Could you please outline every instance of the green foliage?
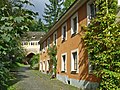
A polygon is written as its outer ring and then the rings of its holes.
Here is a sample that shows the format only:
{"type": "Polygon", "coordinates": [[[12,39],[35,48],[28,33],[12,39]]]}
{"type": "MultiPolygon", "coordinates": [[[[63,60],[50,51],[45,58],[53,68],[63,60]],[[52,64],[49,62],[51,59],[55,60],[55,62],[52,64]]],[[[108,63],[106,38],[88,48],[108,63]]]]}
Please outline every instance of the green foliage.
{"type": "Polygon", "coordinates": [[[9,73],[8,69],[4,67],[4,63],[0,61],[0,89],[2,90],[6,90],[7,88],[8,81],[11,77],[9,74],[9,73]]]}
{"type": "Polygon", "coordinates": [[[100,90],[119,90],[120,88],[120,23],[118,22],[116,22],[116,16],[117,4],[116,0],[96,0],[95,3],[97,7],[99,10],[97,13],[96,17],[92,19],[90,24],[87,29],[85,35],[85,42],[88,52],[89,59],[91,63],[95,66],[94,73],[97,76],[101,79],[100,86],[100,90]]]}
{"type": "Polygon", "coordinates": [[[47,32],[47,31],[44,24],[41,19],[41,18],[37,21],[38,20],[33,20],[31,25],[28,27],[30,27],[30,31],[36,31],[47,32]]]}
{"type": "Polygon", "coordinates": [[[63,4],[64,8],[63,9],[64,12],[77,0],[65,0],[65,2],[63,4]]]}
{"type": "Polygon", "coordinates": [[[59,18],[61,15],[61,7],[62,3],[59,3],[58,0],[49,0],[50,4],[45,4],[46,8],[44,10],[44,15],[43,15],[45,22],[45,27],[47,28],[45,28],[47,31],[50,30],[50,29],[55,23],[59,18]]]}
{"type": "Polygon", "coordinates": [[[38,63],[39,59],[39,54],[36,54],[38,55],[34,55],[30,60],[29,63],[31,68],[36,64],[38,63]]]}
{"type": "Polygon", "coordinates": [[[10,2],[10,0],[0,0],[1,4],[0,5],[0,89],[5,90],[5,87],[6,89],[8,85],[7,84],[10,78],[9,75],[9,70],[14,66],[16,62],[20,62],[24,56],[24,52],[22,48],[21,47],[21,41],[20,43],[21,36],[23,33],[29,30],[29,26],[36,15],[37,14],[29,10],[22,8],[22,5],[25,4],[29,4],[29,2],[25,2],[26,0],[22,2],[18,0],[17,2],[10,2]]]}
{"type": "Polygon", "coordinates": [[[50,67],[51,65],[55,67],[51,69],[53,69],[52,72],[54,72],[55,75],[56,73],[57,60],[56,58],[57,52],[57,48],[54,44],[54,46],[48,48],[48,54],[50,58],[50,67]]]}

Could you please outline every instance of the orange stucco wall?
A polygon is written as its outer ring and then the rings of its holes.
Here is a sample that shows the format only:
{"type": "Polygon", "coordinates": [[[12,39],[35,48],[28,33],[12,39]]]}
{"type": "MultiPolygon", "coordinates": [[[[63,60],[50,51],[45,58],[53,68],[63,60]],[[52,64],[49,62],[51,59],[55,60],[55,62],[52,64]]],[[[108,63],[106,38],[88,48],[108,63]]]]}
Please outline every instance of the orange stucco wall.
{"type": "MultiPolygon", "coordinates": [[[[84,42],[82,38],[84,30],[83,30],[81,26],[86,25],[87,25],[87,4],[85,3],[84,5],[79,8],[76,12],[78,12],[78,31],[77,35],[76,35],[72,37],[71,36],[71,17],[68,18],[66,22],[67,24],[67,40],[64,42],[62,42],[61,37],[62,39],[61,34],[62,34],[61,31],[61,27],[63,26],[60,26],[57,30],[57,74],[66,75],[69,77],[67,78],[73,78],[79,80],[85,80],[92,81],[94,82],[98,80],[97,78],[92,75],[89,75],[88,70],[88,59],[87,50],[85,49],[84,42]],[[79,63],[79,73],[72,74],[71,71],[71,51],[77,49],[78,49],[79,53],[78,51],[79,63]],[[67,72],[63,73],[61,71],[61,54],[64,54],[62,53],[67,53],[67,72]]],[[[47,48],[45,53],[42,52],[40,56],[40,60],[48,60],[49,58],[49,56],[47,54],[47,48]]],[[[52,45],[52,41],[53,37],[52,34],[50,35],[51,43],[52,45]]]]}

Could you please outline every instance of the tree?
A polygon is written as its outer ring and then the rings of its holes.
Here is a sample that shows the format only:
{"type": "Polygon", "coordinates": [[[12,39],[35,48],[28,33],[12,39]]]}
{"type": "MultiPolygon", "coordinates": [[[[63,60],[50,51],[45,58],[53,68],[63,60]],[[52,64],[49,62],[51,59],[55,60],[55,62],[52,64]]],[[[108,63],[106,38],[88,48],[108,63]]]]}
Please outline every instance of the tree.
{"type": "Polygon", "coordinates": [[[5,90],[7,89],[9,80],[10,80],[9,74],[9,70],[12,68],[15,63],[22,60],[22,57],[24,57],[24,52],[22,48],[21,47],[21,41],[20,43],[21,36],[23,33],[29,30],[29,26],[36,15],[37,14],[27,9],[22,8],[22,5],[25,4],[29,4],[29,2],[25,0],[26,1],[22,1],[22,2],[18,0],[18,1],[14,3],[15,2],[10,2],[10,0],[2,0],[0,1],[2,4],[0,6],[0,89],[5,90]]]}
{"type": "Polygon", "coordinates": [[[100,84],[100,90],[114,90],[112,89],[119,90],[120,88],[120,52],[120,23],[118,22],[116,22],[116,16],[117,4],[116,0],[96,0],[95,3],[96,7],[100,10],[97,13],[96,17],[91,20],[90,24],[87,29],[85,33],[85,42],[88,52],[89,60],[92,65],[95,66],[94,69],[94,74],[100,78],[101,79],[100,84]]]}
{"type": "Polygon", "coordinates": [[[59,3],[58,0],[49,0],[50,4],[45,4],[46,8],[45,7],[44,12],[46,14],[43,15],[45,22],[45,26],[47,30],[48,31],[55,23],[59,18],[61,14],[61,7],[62,3],[59,3]]]}
{"type": "Polygon", "coordinates": [[[63,3],[64,9],[63,7],[63,12],[64,12],[76,1],[74,0],[65,0],[65,2],[63,3]]]}

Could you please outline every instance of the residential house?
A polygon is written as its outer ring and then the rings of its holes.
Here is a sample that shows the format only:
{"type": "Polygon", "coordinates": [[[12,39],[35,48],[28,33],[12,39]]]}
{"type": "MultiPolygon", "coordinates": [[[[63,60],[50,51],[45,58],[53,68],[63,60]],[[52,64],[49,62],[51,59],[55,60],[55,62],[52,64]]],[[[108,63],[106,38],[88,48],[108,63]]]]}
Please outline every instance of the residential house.
{"type": "Polygon", "coordinates": [[[48,73],[50,70],[49,66],[50,60],[50,58],[47,52],[49,46],[56,45],[57,47],[57,56],[56,54],[57,60],[57,65],[56,76],[58,80],[60,80],[65,83],[68,84],[84,89],[89,90],[96,90],[96,89],[99,85],[99,79],[95,77],[92,73],[92,68],[89,62],[87,50],[85,49],[84,42],[82,38],[83,34],[84,34],[84,30],[83,26],[87,26],[90,22],[90,19],[94,17],[97,11],[97,7],[96,9],[93,3],[94,0],[76,0],[74,3],[66,12],[55,24],[46,35],[42,38],[40,42],[41,46],[40,58],[39,65],[40,63],[39,69],[41,72],[48,73]]]}
{"type": "Polygon", "coordinates": [[[24,48],[26,52],[26,56],[27,56],[32,53],[32,56],[34,54],[38,54],[40,51],[40,47],[39,42],[40,40],[43,36],[44,35],[46,34],[43,32],[32,32],[30,31],[22,35],[21,42],[22,47],[24,48]]]}

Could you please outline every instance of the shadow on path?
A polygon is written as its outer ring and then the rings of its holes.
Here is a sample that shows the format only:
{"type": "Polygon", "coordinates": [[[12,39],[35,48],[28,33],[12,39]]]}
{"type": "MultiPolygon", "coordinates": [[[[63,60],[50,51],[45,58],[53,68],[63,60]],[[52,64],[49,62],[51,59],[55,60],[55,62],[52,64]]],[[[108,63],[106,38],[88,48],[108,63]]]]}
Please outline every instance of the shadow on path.
{"type": "Polygon", "coordinates": [[[21,81],[25,78],[29,78],[30,77],[21,73],[24,73],[29,70],[30,70],[30,66],[28,64],[27,66],[21,67],[15,70],[10,72],[13,76],[13,79],[10,80],[10,82],[9,86],[11,86],[15,84],[20,81],[21,81]]]}
{"type": "Polygon", "coordinates": [[[45,74],[43,74],[37,70],[32,70],[28,67],[30,66],[23,66],[25,67],[20,67],[18,71],[16,72],[14,72],[16,76],[16,78],[17,79],[13,80],[13,85],[17,88],[14,90],[79,90],[79,89],[69,85],[65,84],[61,82],[56,79],[52,79],[52,80],[49,78],[51,77],[45,74]]]}

